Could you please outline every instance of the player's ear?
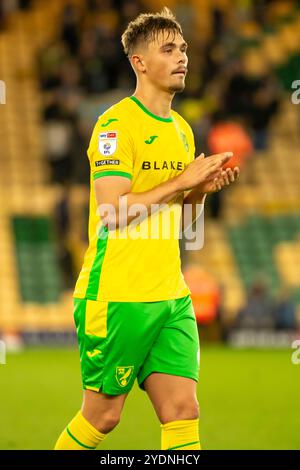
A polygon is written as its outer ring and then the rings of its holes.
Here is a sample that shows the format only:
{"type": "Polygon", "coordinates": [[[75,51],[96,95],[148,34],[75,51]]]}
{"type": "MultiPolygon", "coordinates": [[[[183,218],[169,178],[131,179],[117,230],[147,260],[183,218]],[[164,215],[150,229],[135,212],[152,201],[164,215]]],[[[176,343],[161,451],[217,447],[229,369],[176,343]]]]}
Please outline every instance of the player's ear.
{"type": "Polygon", "coordinates": [[[131,60],[132,64],[137,71],[144,72],[145,70],[145,64],[143,59],[142,56],[135,54],[133,56],[132,54],[131,60]]]}

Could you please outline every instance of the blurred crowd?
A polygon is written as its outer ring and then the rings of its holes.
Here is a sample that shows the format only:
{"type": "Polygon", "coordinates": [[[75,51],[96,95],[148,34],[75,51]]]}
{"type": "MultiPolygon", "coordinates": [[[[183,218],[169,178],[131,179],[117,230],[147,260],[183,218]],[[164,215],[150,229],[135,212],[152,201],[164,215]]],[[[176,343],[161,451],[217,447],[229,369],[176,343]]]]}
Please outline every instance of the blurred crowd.
{"type": "MultiPolygon", "coordinates": [[[[56,210],[58,227],[62,242],[61,256],[63,271],[70,276],[70,257],[63,241],[69,226],[70,217],[68,203],[69,187],[73,184],[89,185],[89,166],[86,152],[94,123],[99,115],[120,99],[133,93],[135,85],[135,77],[121,46],[121,36],[129,21],[140,13],[149,11],[147,0],[86,0],[84,8],[76,6],[72,1],[64,3],[57,27],[57,34],[46,48],[40,51],[37,61],[40,84],[44,99],[43,109],[45,154],[50,170],[50,181],[64,187],[62,199],[56,210]]],[[[256,56],[256,38],[241,36],[241,25],[251,24],[253,29],[261,32],[273,26],[269,24],[268,7],[273,1],[261,0],[250,2],[238,0],[229,12],[217,7],[212,8],[210,14],[210,34],[202,34],[197,26],[194,8],[187,1],[179,0],[173,10],[183,29],[185,38],[188,43],[189,69],[184,92],[175,96],[173,106],[190,124],[194,131],[197,155],[201,152],[208,154],[224,150],[233,150],[235,155],[234,165],[244,166],[251,157],[268,148],[270,124],[278,109],[285,86],[289,81],[289,72],[280,73],[256,56]]],[[[295,308],[285,296],[275,305],[268,302],[264,287],[253,286],[244,309],[238,315],[237,326],[256,325],[257,321],[275,328],[289,328],[295,325],[295,308]]],[[[207,214],[215,218],[222,217],[222,191],[209,198],[207,214]]],[[[74,279],[68,279],[67,284],[71,287],[74,279]]]]}
{"type": "MultiPolygon", "coordinates": [[[[130,95],[135,89],[135,76],[122,49],[120,38],[129,21],[140,13],[149,11],[146,0],[86,0],[84,8],[80,8],[71,2],[67,2],[62,10],[56,37],[38,56],[40,84],[44,96],[45,148],[46,157],[51,170],[51,181],[60,184],[70,183],[88,184],[90,179],[86,152],[94,122],[102,112],[121,96],[130,95]]],[[[245,158],[251,156],[253,149],[262,150],[268,146],[268,128],[272,117],[276,112],[280,95],[280,87],[275,76],[269,69],[262,67],[252,69],[243,50],[240,36],[236,31],[235,24],[242,16],[244,20],[265,22],[263,1],[252,2],[246,9],[243,2],[238,2],[233,18],[228,18],[223,10],[216,8],[211,10],[211,34],[206,37],[197,31],[193,7],[187,2],[180,0],[173,9],[184,30],[185,38],[189,44],[189,71],[184,92],[175,96],[173,105],[190,123],[194,132],[197,152],[213,153],[220,142],[224,144],[221,125],[233,122],[241,139],[236,139],[234,134],[226,147],[241,140],[248,145],[235,146],[236,163],[242,166],[245,158]]],[[[220,192],[211,198],[209,203],[212,217],[219,217],[222,210],[220,192]]]]}
{"type": "Polygon", "coordinates": [[[39,60],[40,83],[45,97],[44,115],[46,152],[51,171],[53,182],[62,183],[70,182],[88,184],[89,180],[89,170],[86,157],[86,151],[94,122],[104,109],[113,103],[109,102],[100,105],[101,98],[111,90],[122,89],[127,90],[134,86],[133,74],[128,73],[128,62],[121,48],[120,36],[129,20],[134,17],[143,9],[138,1],[102,0],[88,0],[83,11],[71,2],[66,4],[62,12],[57,37],[40,53],[39,60]]]}
{"type": "MultiPolygon", "coordinates": [[[[300,78],[300,48],[297,33],[300,23],[300,0],[231,0],[199,2],[188,0],[176,0],[172,9],[183,30],[188,46],[189,63],[185,90],[174,97],[172,107],[183,116],[193,129],[197,155],[203,152],[207,155],[229,150],[235,154],[228,164],[242,168],[251,160],[265,158],[273,138],[272,121],[280,109],[281,101],[291,95],[292,81],[300,78]],[[285,6],[288,2],[295,10],[286,15],[285,6]],[[210,4],[210,9],[203,12],[201,3],[210,4]]],[[[35,72],[42,99],[41,111],[43,154],[48,171],[43,172],[52,188],[57,202],[52,212],[56,236],[56,251],[63,280],[63,291],[73,290],[88,240],[89,196],[90,172],[87,150],[95,122],[108,107],[134,92],[136,79],[121,44],[121,36],[130,21],[140,13],[153,11],[146,0],[57,0],[51,11],[54,16],[59,8],[57,20],[49,29],[52,39],[37,52],[35,72]]],[[[209,272],[210,266],[196,262],[196,269],[184,270],[189,262],[197,260],[184,250],[184,240],[180,240],[184,275],[190,282],[196,317],[202,331],[211,327],[220,333],[218,337],[226,340],[232,330],[248,330],[293,331],[297,329],[297,300],[287,288],[280,288],[281,278],[276,279],[276,291],[268,285],[266,266],[261,262],[260,269],[265,278],[256,278],[256,259],[250,281],[245,284],[245,273],[239,270],[244,305],[240,308],[242,301],[227,305],[225,300],[231,296],[230,278],[226,286],[214,275],[209,272]]],[[[19,22],[12,21],[16,12],[27,14],[37,4],[43,5],[44,0],[0,0],[0,33],[9,31],[10,24],[18,26],[19,22]]],[[[211,221],[211,227],[221,227],[226,236],[226,227],[218,223],[227,220],[223,211],[224,194],[233,188],[212,194],[206,201],[205,217],[216,219],[217,223],[211,221]]],[[[246,239],[245,250],[250,252],[246,239]]],[[[231,245],[232,257],[236,255],[231,245]]],[[[241,268],[236,256],[236,266],[241,268]]],[[[264,240],[266,247],[269,239],[264,240]]]]}
{"type": "Polygon", "coordinates": [[[0,3],[0,31],[5,29],[10,15],[11,14],[18,10],[26,10],[30,8],[32,4],[32,0],[1,0],[0,3]]]}
{"type": "Polygon", "coordinates": [[[191,295],[197,322],[200,326],[200,330],[208,327],[213,329],[219,339],[227,340],[229,335],[233,330],[254,331],[267,330],[275,332],[280,331],[292,332],[298,330],[297,307],[291,295],[291,289],[287,286],[282,285],[275,295],[270,287],[269,280],[262,272],[258,273],[249,288],[243,305],[236,313],[236,317],[229,319],[224,317],[223,302],[224,289],[214,277],[204,268],[195,264],[186,265],[184,272],[184,276],[191,290],[191,295]]]}
{"type": "Polygon", "coordinates": [[[249,291],[245,306],[241,309],[237,316],[235,324],[236,328],[251,329],[265,329],[286,330],[288,331],[297,329],[297,322],[296,305],[292,300],[288,288],[282,288],[276,299],[272,298],[268,289],[267,281],[258,278],[249,291]]]}

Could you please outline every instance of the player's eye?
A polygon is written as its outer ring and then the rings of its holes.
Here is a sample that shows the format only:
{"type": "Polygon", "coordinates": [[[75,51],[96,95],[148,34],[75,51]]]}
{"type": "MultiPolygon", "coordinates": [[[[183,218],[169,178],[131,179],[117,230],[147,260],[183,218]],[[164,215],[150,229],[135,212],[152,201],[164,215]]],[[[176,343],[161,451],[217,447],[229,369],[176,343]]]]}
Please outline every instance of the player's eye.
{"type": "Polygon", "coordinates": [[[168,49],[163,52],[165,52],[170,53],[168,52],[172,52],[172,49],[168,49]]]}

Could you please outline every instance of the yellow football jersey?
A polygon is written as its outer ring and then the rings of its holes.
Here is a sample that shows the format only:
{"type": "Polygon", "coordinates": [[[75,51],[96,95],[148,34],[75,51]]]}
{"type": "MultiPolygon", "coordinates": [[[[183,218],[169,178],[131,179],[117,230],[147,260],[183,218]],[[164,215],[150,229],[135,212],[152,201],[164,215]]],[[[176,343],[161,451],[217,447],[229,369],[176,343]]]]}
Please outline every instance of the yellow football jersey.
{"type": "Polygon", "coordinates": [[[194,158],[195,148],[193,133],[188,123],[173,109],[168,119],[153,115],[134,95],[123,99],[102,114],[95,125],[88,150],[91,172],[91,179],[89,225],[89,245],[84,258],[84,262],[75,287],[74,297],[94,300],[138,302],[156,301],[180,298],[190,293],[182,275],[180,258],[179,241],[183,195],[169,202],[162,210],[156,211],[122,229],[108,230],[102,225],[95,196],[94,180],[109,175],[119,175],[130,179],[132,184],[131,192],[144,192],[180,174],[194,158]]]}

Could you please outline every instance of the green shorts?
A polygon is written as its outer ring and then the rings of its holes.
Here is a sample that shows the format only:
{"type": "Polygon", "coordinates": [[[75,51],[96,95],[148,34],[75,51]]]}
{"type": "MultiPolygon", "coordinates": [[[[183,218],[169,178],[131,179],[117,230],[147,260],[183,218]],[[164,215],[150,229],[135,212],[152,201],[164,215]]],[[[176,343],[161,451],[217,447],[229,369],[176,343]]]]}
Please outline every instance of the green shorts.
{"type": "Polygon", "coordinates": [[[180,299],[152,302],[116,302],[98,301],[74,298],[74,319],[77,331],[80,355],[83,388],[102,392],[106,394],[117,395],[129,392],[136,377],[139,387],[144,391],[143,382],[152,372],[164,373],[191,378],[198,382],[200,356],[199,339],[197,325],[191,299],[189,295],[180,299]]]}

